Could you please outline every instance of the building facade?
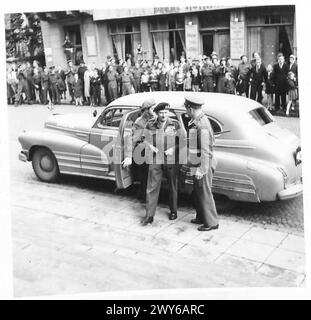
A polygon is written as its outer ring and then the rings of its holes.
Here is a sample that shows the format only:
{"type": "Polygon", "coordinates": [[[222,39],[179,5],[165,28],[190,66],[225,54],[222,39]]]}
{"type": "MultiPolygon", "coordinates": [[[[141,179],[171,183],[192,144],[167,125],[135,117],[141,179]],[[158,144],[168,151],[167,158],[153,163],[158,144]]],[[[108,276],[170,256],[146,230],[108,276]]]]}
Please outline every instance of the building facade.
{"type": "Polygon", "coordinates": [[[82,59],[88,64],[93,62],[100,66],[110,56],[114,55],[118,59],[124,59],[130,55],[135,56],[138,44],[142,45],[144,58],[151,59],[156,55],[162,60],[167,59],[172,62],[183,54],[188,58],[197,59],[201,54],[209,55],[213,51],[217,52],[220,57],[230,57],[236,62],[240,60],[240,56],[246,54],[250,59],[253,51],[259,51],[266,65],[275,62],[277,53],[282,52],[287,60],[292,53],[297,55],[295,16],[295,6],[291,5],[284,6],[214,7],[209,6],[193,7],[173,7],[79,11],[66,11],[38,13],[40,18],[47,65],[66,65],[66,59],[64,44],[65,36],[69,37],[72,44],[72,59],[77,65],[82,59]]]}

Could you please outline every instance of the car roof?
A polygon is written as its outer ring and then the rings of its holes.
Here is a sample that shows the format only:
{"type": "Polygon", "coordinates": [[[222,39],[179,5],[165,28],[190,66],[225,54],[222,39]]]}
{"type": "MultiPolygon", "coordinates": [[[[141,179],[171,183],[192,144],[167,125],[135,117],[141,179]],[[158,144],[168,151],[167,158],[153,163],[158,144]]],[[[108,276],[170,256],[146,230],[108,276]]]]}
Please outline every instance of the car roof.
{"type": "Polygon", "coordinates": [[[210,114],[220,114],[235,115],[238,113],[245,113],[262,106],[260,104],[248,98],[229,94],[202,92],[164,91],[156,91],[154,92],[148,92],[132,94],[121,97],[112,102],[107,106],[124,106],[137,107],[142,105],[145,100],[153,98],[157,103],[166,102],[170,104],[171,108],[179,110],[184,110],[184,103],[185,97],[198,96],[206,103],[203,106],[204,111],[210,114]]]}

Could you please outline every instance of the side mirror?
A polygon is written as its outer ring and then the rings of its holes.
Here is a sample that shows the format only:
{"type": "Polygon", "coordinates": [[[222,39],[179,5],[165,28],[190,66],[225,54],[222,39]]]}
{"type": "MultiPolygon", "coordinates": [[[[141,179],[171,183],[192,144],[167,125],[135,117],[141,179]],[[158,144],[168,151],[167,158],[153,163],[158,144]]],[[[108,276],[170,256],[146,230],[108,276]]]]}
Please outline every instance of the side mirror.
{"type": "Polygon", "coordinates": [[[96,117],[97,115],[97,110],[94,110],[93,115],[93,117],[96,117]]]}

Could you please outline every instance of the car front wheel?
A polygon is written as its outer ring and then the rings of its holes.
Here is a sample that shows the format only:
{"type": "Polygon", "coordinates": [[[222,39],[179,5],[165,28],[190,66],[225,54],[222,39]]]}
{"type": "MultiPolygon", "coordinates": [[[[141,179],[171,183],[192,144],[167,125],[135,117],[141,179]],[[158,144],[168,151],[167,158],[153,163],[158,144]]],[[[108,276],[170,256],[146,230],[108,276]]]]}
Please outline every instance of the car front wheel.
{"type": "Polygon", "coordinates": [[[36,150],[35,151],[32,159],[32,163],[33,169],[38,178],[43,181],[48,182],[52,182],[56,180],[59,174],[59,170],[58,166],[57,161],[53,153],[49,150],[45,148],[40,148],[36,150]]]}

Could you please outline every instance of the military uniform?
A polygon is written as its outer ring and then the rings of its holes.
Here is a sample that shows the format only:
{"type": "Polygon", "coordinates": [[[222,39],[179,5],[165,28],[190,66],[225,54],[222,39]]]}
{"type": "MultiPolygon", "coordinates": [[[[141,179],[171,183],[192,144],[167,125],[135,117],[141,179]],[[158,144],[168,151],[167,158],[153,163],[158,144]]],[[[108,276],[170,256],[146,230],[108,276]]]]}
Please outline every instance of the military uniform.
{"type": "Polygon", "coordinates": [[[177,135],[179,133],[180,127],[178,121],[168,118],[165,123],[161,123],[158,119],[148,122],[144,131],[143,135],[145,139],[144,143],[146,146],[146,161],[149,165],[146,198],[146,215],[145,219],[152,218],[154,217],[158,201],[161,185],[163,173],[165,174],[168,180],[169,188],[169,195],[170,219],[177,219],[177,196],[178,192],[177,188],[178,184],[178,165],[176,165],[178,158],[177,156],[178,152],[178,141],[176,141],[177,135]],[[158,153],[151,152],[147,145],[150,144],[158,149],[158,153]],[[170,148],[174,148],[173,155],[166,156],[164,152],[170,148]]]}
{"type": "MultiPolygon", "coordinates": [[[[214,136],[208,117],[202,112],[197,118],[189,122],[189,133],[194,129],[195,134],[190,134],[190,139],[196,139],[196,141],[189,141],[190,146],[197,146],[197,152],[200,162],[192,165],[191,170],[193,177],[193,184],[194,188],[193,193],[196,212],[196,218],[191,222],[198,223],[202,223],[204,228],[210,228],[214,229],[218,228],[218,216],[212,192],[212,178],[216,165],[216,161],[213,156],[214,136]],[[199,172],[203,177],[199,180],[195,175],[199,172]]],[[[193,97],[186,99],[186,103],[192,107],[196,108],[203,104],[203,103],[193,97]]]]}
{"type": "Polygon", "coordinates": [[[118,84],[117,82],[118,78],[118,74],[116,71],[112,70],[107,72],[108,89],[109,97],[110,101],[112,101],[118,98],[118,84]]]}
{"type": "Polygon", "coordinates": [[[125,137],[125,144],[124,148],[125,158],[133,158],[134,161],[132,166],[132,170],[134,177],[140,181],[140,187],[138,193],[138,198],[145,200],[146,196],[146,192],[148,172],[148,166],[145,160],[145,146],[143,142],[143,133],[146,126],[149,121],[154,118],[148,113],[144,113],[145,110],[150,108],[155,105],[155,101],[152,98],[143,102],[141,109],[142,115],[136,119],[132,127],[132,133],[131,137],[132,141],[129,141],[130,137],[129,136],[125,137]]]}

